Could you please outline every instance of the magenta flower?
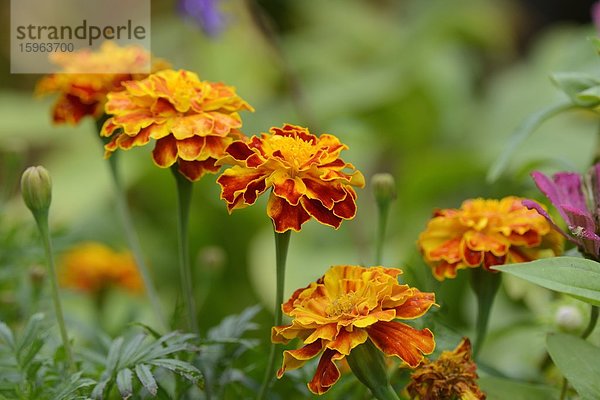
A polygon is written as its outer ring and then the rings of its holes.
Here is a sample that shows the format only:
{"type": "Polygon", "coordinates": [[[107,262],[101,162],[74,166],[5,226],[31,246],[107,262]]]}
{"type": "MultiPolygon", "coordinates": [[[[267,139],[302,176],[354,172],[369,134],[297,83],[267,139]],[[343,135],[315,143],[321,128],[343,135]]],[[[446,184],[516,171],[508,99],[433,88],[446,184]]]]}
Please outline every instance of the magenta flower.
{"type": "Polygon", "coordinates": [[[523,204],[528,208],[537,210],[543,216],[561,233],[569,240],[577,245],[580,251],[587,257],[600,261],[600,202],[600,163],[593,166],[586,176],[571,172],[562,172],[554,174],[551,179],[538,171],[534,171],[531,175],[535,183],[558,211],[567,225],[568,233],[556,226],[546,211],[542,209],[540,205],[532,201],[524,200],[523,204]]]}

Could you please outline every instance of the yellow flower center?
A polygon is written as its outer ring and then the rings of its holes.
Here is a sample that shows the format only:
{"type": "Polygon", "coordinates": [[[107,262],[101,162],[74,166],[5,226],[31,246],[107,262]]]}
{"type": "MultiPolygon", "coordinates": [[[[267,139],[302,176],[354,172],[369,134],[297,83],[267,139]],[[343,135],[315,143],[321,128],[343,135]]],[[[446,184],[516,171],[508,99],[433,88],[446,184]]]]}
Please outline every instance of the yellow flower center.
{"type": "Polygon", "coordinates": [[[272,136],[270,142],[271,152],[273,153],[279,151],[285,159],[285,160],[289,162],[291,166],[297,169],[303,164],[307,162],[315,153],[315,147],[313,144],[298,137],[278,136],[272,136]]]}
{"type": "Polygon", "coordinates": [[[341,315],[350,313],[354,308],[358,299],[358,295],[354,292],[350,292],[342,295],[337,298],[327,307],[326,312],[329,317],[336,317],[341,315]]]}

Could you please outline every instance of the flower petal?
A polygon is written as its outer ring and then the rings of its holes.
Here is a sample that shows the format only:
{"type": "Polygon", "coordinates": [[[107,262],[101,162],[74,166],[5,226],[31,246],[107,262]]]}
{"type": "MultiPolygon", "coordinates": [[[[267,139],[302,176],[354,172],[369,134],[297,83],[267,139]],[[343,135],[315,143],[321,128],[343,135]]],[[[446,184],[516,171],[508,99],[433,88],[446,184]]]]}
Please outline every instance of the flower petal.
{"type": "Polygon", "coordinates": [[[321,357],[314,376],[308,384],[308,387],[311,392],[319,395],[323,394],[329,390],[340,378],[340,371],[332,360],[338,360],[344,357],[333,350],[327,349],[323,353],[321,357]]]}
{"type": "Polygon", "coordinates": [[[180,159],[178,161],[178,168],[179,172],[193,182],[197,181],[203,176],[207,173],[216,173],[220,170],[220,166],[215,165],[215,159],[209,157],[209,159],[200,161],[196,160],[192,161],[187,161],[180,159]]]}
{"type": "Polygon", "coordinates": [[[429,329],[417,330],[405,324],[397,322],[380,322],[367,328],[368,333],[370,338],[376,346],[388,356],[394,355],[397,356],[413,368],[418,366],[423,359],[425,354],[429,354],[433,352],[435,345],[433,334],[429,329]]]}
{"type": "Polygon", "coordinates": [[[280,379],[287,370],[293,370],[301,367],[309,360],[313,358],[319,354],[322,350],[322,344],[320,340],[315,342],[307,345],[299,349],[293,350],[288,350],[284,351],[282,367],[277,371],[277,377],[280,379]]]}
{"type": "Polygon", "coordinates": [[[303,197],[301,200],[301,204],[303,208],[308,214],[313,217],[318,221],[323,224],[331,226],[337,229],[340,226],[343,219],[337,216],[330,210],[323,206],[319,200],[313,200],[303,197]]]}
{"type": "Polygon", "coordinates": [[[172,134],[157,141],[152,153],[154,162],[160,167],[165,168],[169,167],[174,164],[177,160],[178,154],[177,144],[175,139],[172,134]]]}
{"type": "Polygon", "coordinates": [[[301,225],[310,219],[310,216],[301,205],[295,206],[291,205],[284,199],[272,194],[269,199],[267,206],[267,213],[274,223],[275,231],[280,233],[288,230],[301,231],[301,225]]]}
{"type": "Polygon", "coordinates": [[[416,289],[413,289],[413,295],[407,299],[404,303],[399,306],[395,307],[397,318],[406,319],[412,319],[417,318],[425,314],[435,303],[435,294],[428,292],[422,292],[416,289]]]}

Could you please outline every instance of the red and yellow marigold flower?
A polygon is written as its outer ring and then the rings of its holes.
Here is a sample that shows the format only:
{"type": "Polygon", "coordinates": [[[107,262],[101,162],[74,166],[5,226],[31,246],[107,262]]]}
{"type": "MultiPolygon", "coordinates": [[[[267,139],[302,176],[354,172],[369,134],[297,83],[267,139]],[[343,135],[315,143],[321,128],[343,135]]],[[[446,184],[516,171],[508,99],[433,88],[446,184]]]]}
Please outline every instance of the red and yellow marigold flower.
{"type": "Polygon", "coordinates": [[[404,323],[396,321],[413,319],[424,315],[435,302],[434,294],[421,292],[415,288],[399,284],[397,278],[402,273],[400,269],[377,267],[366,268],[358,266],[334,266],[327,271],[325,275],[305,288],[296,290],[288,301],[282,305],[282,311],[293,319],[290,325],[272,327],[272,342],[285,343],[296,338],[302,340],[304,346],[295,350],[284,351],[283,365],[276,375],[280,378],[286,371],[299,368],[309,360],[320,355],[320,360],[315,374],[308,386],[313,393],[321,394],[327,391],[340,377],[339,369],[334,362],[344,359],[353,349],[369,340],[387,356],[396,356],[413,368],[419,365],[425,354],[430,354],[435,348],[433,333],[428,329],[418,330],[404,323]]]}
{"type": "Polygon", "coordinates": [[[177,163],[181,173],[191,181],[196,181],[206,173],[215,173],[221,168],[214,163],[224,155],[225,150],[233,141],[244,137],[240,131],[242,123],[238,112],[242,110],[253,111],[252,107],[236,94],[234,88],[223,84],[199,80],[196,74],[183,70],[163,70],[149,76],[144,80],[124,82],[124,91],[109,93],[105,110],[111,117],[104,124],[101,135],[112,139],[105,147],[107,158],[117,149],[128,150],[135,146],[143,146],[152,139],[156,141],[152,154],[155,164],[165,169],[177,163]]]}
{"type": "Polygon", "coordinates": [[[75,289],[93,294],[97,294],[110,287],[120,287],[130,292],[137,293],[143,292],[143,283],[132,254],[128,251],[117,252],[101,243],[93,242],[86,242],[78,245],[65,253],[62,257],[59,272],[59,278],[61,286],[75,289]]]}
{"type": "Polygon", "coordinates": [[[40,95],[58,92],[59,96],[53,108],[53,121],[58,124],[62,123],[77,124],[84,117],[89,115],[97,119],[103,115],[107,93],[122,90],[122,82],[142,78],[148,75],[149,70],[156,71],[167,67],[167,63],[160,60],[152,61],[150,53],[138,46],[120,47],[113,42],[107,41],[96,52],[86,49],[70,53],[56,53],[51,56],[51,61],[61,67],[61,72],[46,76],[39,81],[36,87],[36,93],[40,95]]]}
{"type": "Polygon", "coordinates": [[[546,219],[534,210],[530,210],[521,204],[523,199],[515,197],[507,197],[500,200],[473,199],[464,201],[460,209],[448,209],[436,210],[425,231],[420,234],[418,244],[426,262],[432,267],[434,276],[439,280],[456,277],[458,269],[482,267],[488,270],[495,265],[529,261],[543,257],[557,255],[561,252],[563,239],[551,226],[546,219]]]}
{"type": "Polygon", "coordinates": [[[321,223],[338,228],[343,220],[352,219],[356,213],[356,193],[351,186],[364,187],[364,177],[352,164],[344,162],[339,156],[342,151],[349,148],[332,135],[324,133],[318,137],[302,127],[286,124],[282,128],[274,127],[260,137],[254,136],[247,142],[237,141],[231,144],[226,150],[226,156],[217,163],[232,165],[217,180],[221,187],[221,198],[227,201],[228,212],[254,204],[259,195],[272,188],[267,207],[267,213],[272,220],[277,232],[283,232],[289,230],[300,231],[302,225],[312,217],[321,223]]]}
{"type": "Polygon", "coordinates": [[[468,338],[464,338],[453,351],[444,351],[436,361],[432,362],[425,360],[413,373],[407,390],[413,400],[433,400],[446,399],[469,400],[485,400],[486,396],[480,389],[476,381],[478,377],[476,364],[471,358],[471,345],[468,338]]]}

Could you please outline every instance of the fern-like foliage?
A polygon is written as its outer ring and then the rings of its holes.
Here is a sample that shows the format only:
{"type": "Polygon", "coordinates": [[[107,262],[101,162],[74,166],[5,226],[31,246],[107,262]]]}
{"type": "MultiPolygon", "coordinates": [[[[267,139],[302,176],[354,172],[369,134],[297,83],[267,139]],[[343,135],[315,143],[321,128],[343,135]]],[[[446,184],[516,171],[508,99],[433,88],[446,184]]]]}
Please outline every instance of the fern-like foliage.
{"type": "MultiPolygon", "coordinates": [[[[92,399],[102,399],[110,393],[111,389],[115,384],[122,399],[129,399],[134,395],[137,383],[146,390],[151,397],[158,396],[162,398],[166,395],[165,390],[160,388],[155,372],[160,369],[169,371],[178,375],[195,385],[199,387],[203,387],[203,380],[202,373],[190,363],[176,358],[179,353],[196,351],[191,341],[196,340],[196,335],[182,333],[175,331],[160,337],[155,338],[145,333],[139,333],[127,339],[120,337],[113,340],[104,361],[104,369],[98,382],[93,389],[91,395],[92,399]]],[[[177,395],[172,395],[166,398],[177,398],[177,395]]]]}
{"type": "Polygon", "coordinates": [[[87,388],[96,383],[91,379],[83,377],[81,373],[69,374],[66,370],[64,362],[64,354],[61,347],[51,352],[47,343],[47,325],[42,314],[34,314],[28,321],[21,333],[17,336],[4,322],[0,322],[0,399],[70,400],[86,399],[87,388]]]}

